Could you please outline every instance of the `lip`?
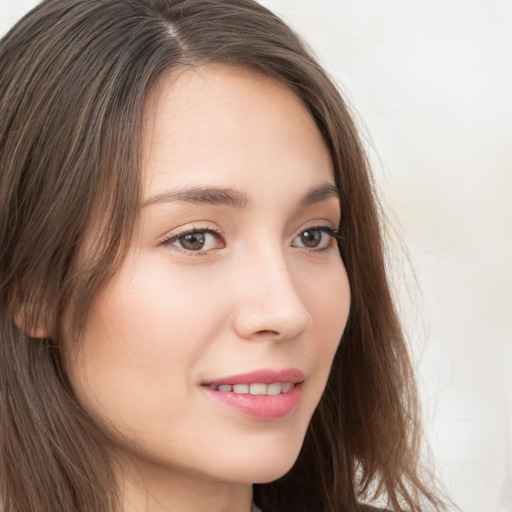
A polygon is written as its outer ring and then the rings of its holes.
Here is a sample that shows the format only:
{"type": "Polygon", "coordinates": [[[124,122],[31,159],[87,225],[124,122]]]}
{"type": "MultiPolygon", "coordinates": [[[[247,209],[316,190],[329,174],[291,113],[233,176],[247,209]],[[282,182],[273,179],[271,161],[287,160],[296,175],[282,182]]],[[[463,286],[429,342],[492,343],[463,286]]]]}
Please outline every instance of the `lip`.
{"type": "Polygon", "coordinates": [[[302,384],[305,378],[304,373],[295,368],[276,370],[265,369],[209,381],[202,384],[203,391],[209,396],[222,404],[240,413],[255,419],[267,421],[281,418],[293,412],[299,404],[302,391],[302,384]],[[277,383],[293,383],[294,387],[290,391],[276,395],[262,395],[240,394],[232,392],[222,392],[213,388],[225,384],[231,385],[256,383],[267,384],[277,383]]]}

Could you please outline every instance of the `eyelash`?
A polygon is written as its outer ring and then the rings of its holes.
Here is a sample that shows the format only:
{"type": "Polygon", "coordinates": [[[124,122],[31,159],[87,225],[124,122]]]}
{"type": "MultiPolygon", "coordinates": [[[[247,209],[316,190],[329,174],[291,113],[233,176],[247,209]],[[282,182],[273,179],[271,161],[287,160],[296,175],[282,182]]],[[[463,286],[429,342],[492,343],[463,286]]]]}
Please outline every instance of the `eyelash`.
{"type": "MultiPolygon", "coordinates": [[[[171,246],[180,239],[188,235],[195,234],[212,234],[217,240],[222,238],[222,233],[218,230],[214,228],[204,228],[192,227],[189,229],[184,229],[164,239],[160,244],[166,246],[171,246]]],[[[295,235],[294,239],[308,231],[319,231],[327,235],[338,243],[342,240],[342,237],[339,229],[332,228],[328,226],[321,226],[312,226],[302,230],[295,235]]],[[[177,246],[178,249],[190,255],[197,256],[205,255],[212,249],[200,250],[190,250],[177,246]]],[[[315,248],[301,247],[311,253],[316,253],[324,251],[330,248],[331,244],[330,243],[320,249],[315,248]]],[[[225,248],[225,242],[224,241],[221,248],[225,248]]]]}

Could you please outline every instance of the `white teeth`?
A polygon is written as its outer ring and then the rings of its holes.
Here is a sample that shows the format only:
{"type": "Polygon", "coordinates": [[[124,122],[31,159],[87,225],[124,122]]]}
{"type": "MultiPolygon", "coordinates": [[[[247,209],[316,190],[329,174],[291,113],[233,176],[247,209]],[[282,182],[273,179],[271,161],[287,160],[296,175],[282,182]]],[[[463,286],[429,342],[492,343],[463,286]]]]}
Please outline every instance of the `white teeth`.
{"type": "Polygon", "coordinates": [[[282,391],[283,385],[280,383],[274,383],[267,385],[267,389],[266,394],[271,395],[277,395],[281,393],[282,391]]]}
{"type": "Polygon", "coordinates": [[[250,384],[249,389],[249,393],[253,395],[263,395],[267,394],[267,386],[266,384],[254,383],[255,384],[250,384]]]}
{"type": "Polygon", "coordinates": [[[284,383],[282,386],[282,392],[285,393],[291,390],[294,386],[294,384],[290,383],[284,383]]]}
{"type": "Polygon", "coordinates": [[[249,392],[249,385],[245,384],[238,384],[233,386],[233,392],[240,394],[248,394],[249,392]]]}
{"type": "Polygon", "coordinates": [[[294,385],[293,383],[272,383],[270,384],[256,383],[250,384],[236,384],[232,386],[226,384],[211,388],[221,392],[233,392],[239,394],[264,395],[278,395],[282,393],[286,393],[293,389],[294,385]]]}

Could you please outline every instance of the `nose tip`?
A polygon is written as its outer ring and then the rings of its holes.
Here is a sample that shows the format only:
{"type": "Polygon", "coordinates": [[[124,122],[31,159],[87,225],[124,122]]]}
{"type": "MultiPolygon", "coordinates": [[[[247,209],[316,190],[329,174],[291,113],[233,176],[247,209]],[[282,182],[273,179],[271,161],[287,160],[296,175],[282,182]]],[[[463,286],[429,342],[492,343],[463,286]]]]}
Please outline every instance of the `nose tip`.
{"type": "Polygon", "coordinates": [[[237,317],[235,323],[235,329],[240,336],[246,339],[265,339],[284,340],[296,338],[303,332],[307,330],[310,320],[309,312],[302,306],[298,307],[293,312],[291,307],[284,308],[279,306],[272,308],[269,303],[263,306],[259,305],[252,305],[253,313],[246,313],[240,312],[237,317]]]}
{"type": "Polygon", "coordinates": [[[244,291],[237,297],[237,313],[235,317],[235,329],[238,335],[246,339],[261,339],[286,340],[296,338],[303,332],[307,330],[312,320],[309,310],[301,299],[287,271],[281,268],[279,273],[266,274],[266,278],[257,280],[253,279],[251,283],[240,283],[244,291]]]}

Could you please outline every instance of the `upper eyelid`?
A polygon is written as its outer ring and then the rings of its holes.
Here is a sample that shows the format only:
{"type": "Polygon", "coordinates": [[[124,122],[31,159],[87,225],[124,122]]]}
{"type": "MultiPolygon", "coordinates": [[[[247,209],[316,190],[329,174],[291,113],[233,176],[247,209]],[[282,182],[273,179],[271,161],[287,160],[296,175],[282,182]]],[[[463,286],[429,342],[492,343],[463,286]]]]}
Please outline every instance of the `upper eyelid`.
{"type": "Polygon", "coordinates": [[[207,232],[222,233],[222,231],[217,225],[212,222],[206,221],[199,221],[190,223],[170,230],[160,237],[162,241],[163,240],[177,236],[182,236],[191,233],[199,232],[203,231],[207,232]]]}
{"type": "Polygon", "coordinates": [[[164,235],[160,238],[159,243],[164,243],[173,240],[177,239],[188,234],[201,232],[206,233],[210,233],[216,236],[222,237],[223,235],[221,230],[216,227],[210,226],[197,226],[193,225],[189,227],[183,227],[177,228],[168,233],[164,235]]]}
{"type": "Polygon", "coordinates": [[[317,228],[321,229],[323,228],[332,236],[336,239],[338,240],[342,238],[341,230],[339,228],[327,227],[321,226],[317,226],[317,228]]]}
{"type": "MultiPolygon", "coordinates": [[[[170,233],[167,234],[162,237],[162,241],[187,235],[187,234],[199,232],[211,233],[217,235],[222,236],[222,232],[219,228],[208,226],[196,226],[194,225],[190,227],[177,228],[170,233]]],[[[295,237],[299,234],[310,229],[317,229],[324,230],[338,234],[339,230],[338,228],[331,225],[317,223],[313,223],[310,225],[301,227],[301,228],[295,231],[293,237],[295,237]]]]}

